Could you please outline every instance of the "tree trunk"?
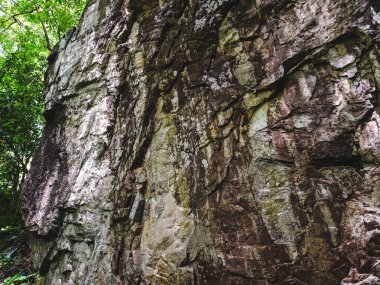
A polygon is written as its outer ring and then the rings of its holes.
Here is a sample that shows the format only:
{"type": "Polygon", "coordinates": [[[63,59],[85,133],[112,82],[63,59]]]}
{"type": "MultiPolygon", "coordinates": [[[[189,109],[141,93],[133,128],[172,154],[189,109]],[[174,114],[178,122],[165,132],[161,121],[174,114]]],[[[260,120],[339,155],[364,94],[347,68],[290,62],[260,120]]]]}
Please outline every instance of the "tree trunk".
{"type": "Polygon", "coordinates": [[[12,170],[13,172],[12,175],[12,183],[11,187],[12,195],[15,199],[16,200],[17,200],[19,195],[19,191],[20,175],[20,170],[19,165],[15,163],[13,168],[12,166],[12,170]]]}
{"type": "Polygon", "coordinates": [[[380,121],[378,103],[380,84],[380,8],[377,1],[363,0],[250,1],[246,0],[152,0],[106,1],[94,0],[89,3],[79,27],[61,41],[55,58],[51,57],[46,84],[46,125],[23,190],[22,207],[27,227],[34,233],[32,243],[34,264],[49,284],[297,284],[328,285],[345,284],[379,284],[380,212],[380,121]]]}

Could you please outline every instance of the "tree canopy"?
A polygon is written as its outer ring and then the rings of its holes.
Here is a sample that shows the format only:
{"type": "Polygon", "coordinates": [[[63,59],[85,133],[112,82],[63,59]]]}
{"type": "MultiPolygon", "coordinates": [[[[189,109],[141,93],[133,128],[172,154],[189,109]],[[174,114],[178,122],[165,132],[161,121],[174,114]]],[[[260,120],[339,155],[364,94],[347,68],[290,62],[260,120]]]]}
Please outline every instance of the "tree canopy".
{"type": "Polygon", "coordinates": [[[0,228],[15,222],[18,218],[9,214],[9,207],[17,208],[18,196],[25,178],[30,160],[38,141],[43,123],[43,105],[44,73],[47,67],[46,59],[56,42],[60,40],[78,21],[85,5],[86,0],[2,0],[0,4],[0,228]]]}

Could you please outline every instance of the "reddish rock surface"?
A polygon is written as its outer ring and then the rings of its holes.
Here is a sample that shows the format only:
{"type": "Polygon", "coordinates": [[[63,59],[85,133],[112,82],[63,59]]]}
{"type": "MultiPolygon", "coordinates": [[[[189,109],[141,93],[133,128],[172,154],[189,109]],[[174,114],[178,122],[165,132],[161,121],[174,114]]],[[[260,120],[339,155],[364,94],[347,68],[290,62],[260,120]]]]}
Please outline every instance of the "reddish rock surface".
{"type": "Polygon", "coordinates": [[[223,284],[292,285],[380,284],[380,49],[380,6],[376,0],[271,0],[164,0],[122,1],[94,0],[89,3],[79,26],[61,41],[49,59],[50,65],[46,81],[46,124],[40,146],[35,155],[22,197],[24,219],[33,236],[32,243],[34,264],[45,278],[45,284],[223,284]]]}

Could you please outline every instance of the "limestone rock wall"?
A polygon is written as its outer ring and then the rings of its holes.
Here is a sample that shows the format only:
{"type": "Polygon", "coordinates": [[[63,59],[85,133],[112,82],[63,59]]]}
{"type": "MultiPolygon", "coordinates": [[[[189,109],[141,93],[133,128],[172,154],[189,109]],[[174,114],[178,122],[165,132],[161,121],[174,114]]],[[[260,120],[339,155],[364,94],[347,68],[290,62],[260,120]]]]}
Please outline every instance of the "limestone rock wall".
{"type": "Polygon", "coordinates": [[[79,25],[62,40],[49,58],[50,65],[46,79],[46,125],[22,195],[22,209],[27,226],[32,233],[33,262],[48,284],[253,284],[261,285],[296,284],[328,285],[345,284],[380,284],[380,6],[377,0],[91,0],[79,25]]]}

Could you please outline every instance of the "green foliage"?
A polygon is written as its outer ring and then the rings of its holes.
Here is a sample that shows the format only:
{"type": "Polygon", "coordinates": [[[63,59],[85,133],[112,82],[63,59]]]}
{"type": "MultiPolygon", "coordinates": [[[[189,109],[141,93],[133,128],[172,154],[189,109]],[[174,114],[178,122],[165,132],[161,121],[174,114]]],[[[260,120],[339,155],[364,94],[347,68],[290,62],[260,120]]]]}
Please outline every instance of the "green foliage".
{"type": "MultiPolygon", "coordinates": [[[[25,34],[28,38],[32,38],[38,41],[42,41],[46,48],[51,49],[51,45],[56,42],[71,28],[76,24],[83,10],[85,4],[85,0],[17,0],[4,0],[0,7],[1,14],[0,22],[1,24],[0,29],[3,33],[3,37],[9,37],[17,39],[20,34],[25,34]]],[[[17,46],[17,41],[12,43],[7,41],[5,49],[15,48],[15,43],[17,46]]],[[[41,42],[36,44],[37,49],[41,48],[41,42]]]]}
{"type": "Polygon", "coordinates": [[[35,273],[34,274],[24,275],[20,274],[16,274],[12,276],[5,279],[4,282],[0,283],[0,285],[26,285],[39,284],[44,278],[35,273]]]}
{"type": "Polygon", "coordinates": [[[31,268],[29,251],[27,241],[28,243],[28,236],[25,230],[21,227],[15,227],[9,226],[0,229],[0,284],[6,280],[7,280],[9,285],[11,280],[15,284],[17,284],[16,279],[16,276],[27,276],[31,274],[31,268]],[[12,279],[10,276],[15,277],[16,280],[12,279]]]}
{"type": "Polygon", "coordinates": [[[2,268],[6,266],[10,263],[11,259],[11,257],[9,256],[10,255],[3,252],[1,252],[0,255],[0,267],[2,268]]]}
{"type": "MultiPolygon", "coordinates": [[[[42,123],[42,100],[44,61],[47,54],[46,50],[40,50],[26,39],[21,37],[16,51],[8,51],[0,60],[0,172],[0,196],[4,196],[2,200],[7,200],[5,196],[17,198],[20,188],[25,176],[27,166],[38,139],[42,123]]],[[[17,199],[11,199],[10,204],[17,203],[17,199]]],[[[0,227],[4,225],[0,223],[0,227]]]]}
{"type": "Polygon", "coordinates": [[[18,274],[16,274],[11,277],[6,278],[3,283],[0,283],[0,285],[28,285],[31,284],[27,281],[29,280],[33,277],[34,277],[35,274],[33,274],[26,276],[18,274]]]}

